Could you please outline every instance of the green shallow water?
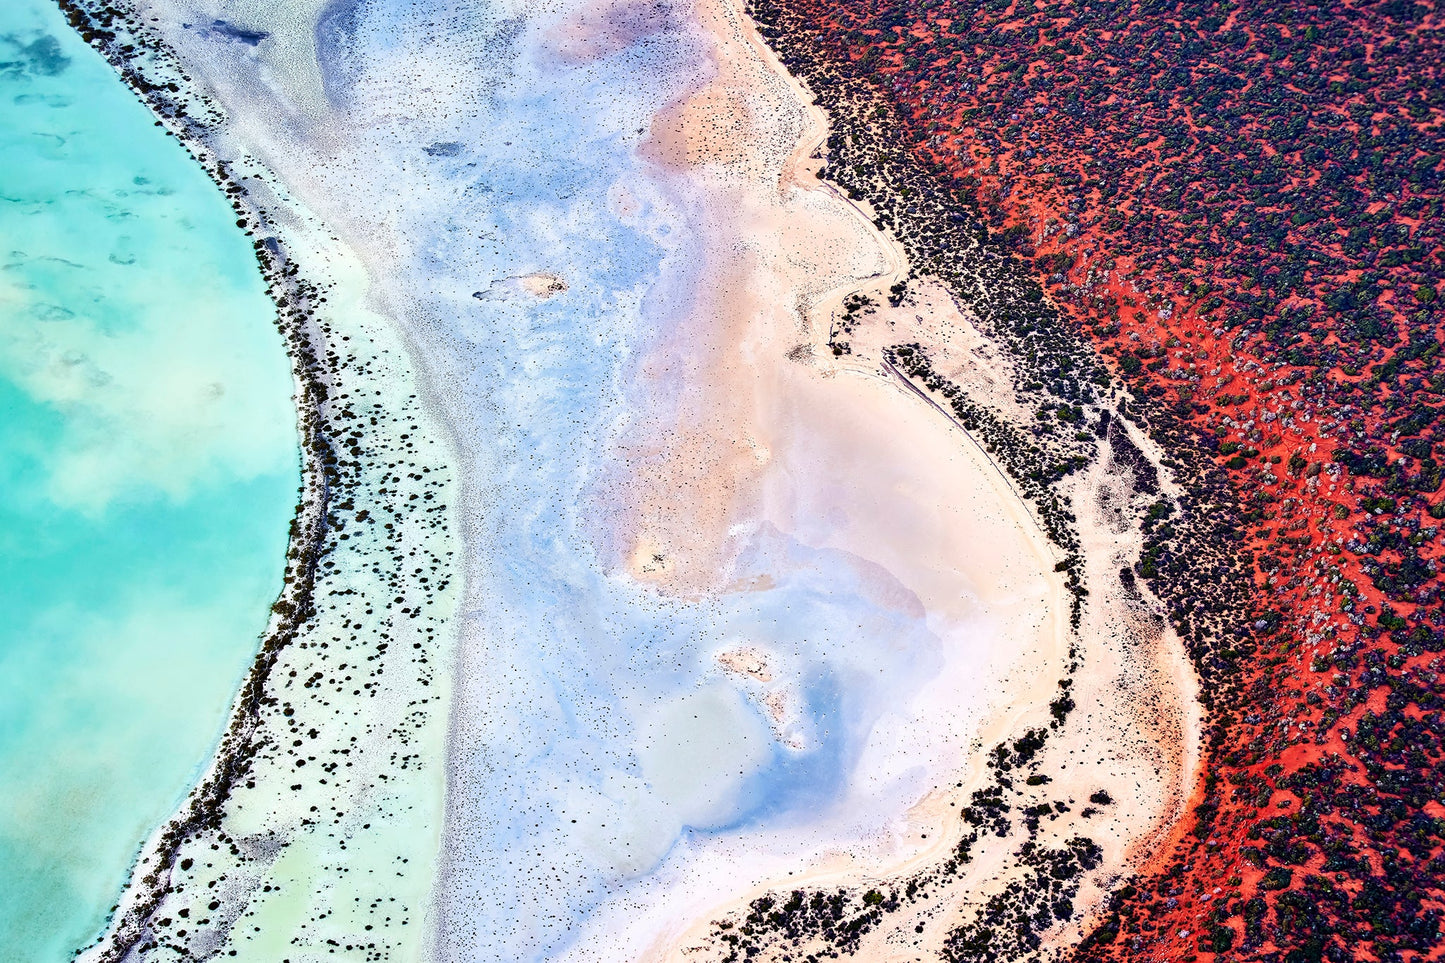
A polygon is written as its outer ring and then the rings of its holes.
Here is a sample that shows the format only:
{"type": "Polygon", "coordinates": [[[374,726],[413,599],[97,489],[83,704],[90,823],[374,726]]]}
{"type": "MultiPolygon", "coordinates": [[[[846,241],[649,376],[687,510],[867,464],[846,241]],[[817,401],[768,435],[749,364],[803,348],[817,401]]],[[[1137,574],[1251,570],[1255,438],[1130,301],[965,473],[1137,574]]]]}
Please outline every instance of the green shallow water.
{"type": "Polygon", "coordinates": [[[0,6],[0,603],[0,960],[64,961],[103,926],[142,841],[168,816],[205,767],[280,585],[286,535],[299,478],[289,367],[249,245],[217,189],[52,8],[40,0],[8,0],[0,6]]]}

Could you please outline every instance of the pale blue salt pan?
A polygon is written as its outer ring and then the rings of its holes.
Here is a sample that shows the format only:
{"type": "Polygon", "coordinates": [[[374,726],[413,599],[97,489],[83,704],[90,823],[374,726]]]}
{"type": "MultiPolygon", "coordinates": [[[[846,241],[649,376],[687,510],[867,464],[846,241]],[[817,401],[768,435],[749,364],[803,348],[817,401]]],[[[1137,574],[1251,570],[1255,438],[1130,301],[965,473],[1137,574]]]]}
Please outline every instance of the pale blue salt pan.
{"type": "MultiPolygon", "coordinates": [[[[645,411],[670,404],[676,385],[634,386],[636,359],[690,306],[703,210],[687,193],[674,191],[635,150],[655,114],[708,70],[692,28],[662,6],[633,6],[623,41],[595,46],[587,59],[559,55],[557,39],[568,16],[510,17],[493,5],[473,4],[464,17],[433,3],[354,5],[323,34],[321,70],[334,109],[314,141],[301,131],[298,168],[279,172],[319,182],[307,198],[368,256],[380,297],[406,326],[453,431],[468,480],[461,509],[468,561],[466,616],[457,664],[448,810],[435,917],[440,958],[527,960],[557,953],[601,904],[654,867],[685,837],[830,818],[872,725],[896,696],[925,682],[939,643],[914,611],[893,608],[845,558],[760,530],[740,565],[775,576],[772,590],[693,603],[671,600],[616,574],[598,548],[598,513],[618,475],[614,446],[645,411]],[[761,708],[719,673],[713,654],[741,639],[777,651],[788,666],[806,736],[802,749],[781,745],[761,708]],[[502,280],[536,271],[566,279],[567,291],[545,300],[473,296],[502,280]]],[[[226,57],[253,56],[233,44],[226,57]]]]}
{"type": "Polygon", "coordinates": [[[627,473],[616,453],[635,425],[675,402],[680,382],[639,384],[638,359],[691,308],[706,209],[635,153],[655,114],[707,72],[701,43],[680,14],[656,4],[582,5],[529,15],[497,3],[332,4],[315,34],[328,109],[292,126],[275,121],[311,109],[268,99],[266,57],[299,44],[282,21],[235,22],[273,35],[253,47],[171,27],[188,63],[225,94],[239,129],[264,136],[279,177],[367,262],[376,299],[405,329],[430,388],[429,399],[449,421],[466,478],[459,514],[468,574],[451,731],[448,813],[433,916],[439,959],[533,960],[562,952],[590,918],[689,839],[824,822],[836,816],[868,734],[888,708],[925,683],[938,662],[939,642],[914,607],[889,601],[909,594],[844,557],[766,530],[752,532],[737,575],[770,574],[771,590],[694,602],[670,599],[617,573],[597,535],[607,527],[608,489],[627,473]],[[782,745],[761,708],[719,671],[714,654],[739,642],[770,649],[799,701],[800,746],[782,745]],[[556,273],[569,288],[546,300],[473,296],[499,282],[537,272],[556,273]],[[558,41],[572,17],[620,17],[614,38],[577,52],[558,41]]]}

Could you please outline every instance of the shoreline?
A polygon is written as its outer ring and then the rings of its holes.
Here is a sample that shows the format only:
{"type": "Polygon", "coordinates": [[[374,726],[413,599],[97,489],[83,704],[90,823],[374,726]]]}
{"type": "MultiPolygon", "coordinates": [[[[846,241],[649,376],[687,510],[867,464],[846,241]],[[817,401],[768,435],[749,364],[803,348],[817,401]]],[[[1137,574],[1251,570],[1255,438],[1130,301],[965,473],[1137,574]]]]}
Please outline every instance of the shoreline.
{"type": "MultiPolygon", "coordinates": [[[[387,380],[387,369],[406,348],[374,324],[364,301],[366,283],[343,248],[329,243],[264,165],[229,141],[223,109],[184,69],[176,53],[132,12],[90,11],[81,0],[58,0],[67,19],[216,184],[232,207],[251,244],[292,365],[302,470],[302,494],[290,529],[283,585],[256,655],[229,710],[227,726],[205,771],[178,809],[144,842],[103,931],[75,957],[88,963],[115,963],[164,944],[188,954],[238,938],[238,921],[278,911],[271,894],[293,883],[283,851],[312,849],[311,858],[335,858],[314,837],[301,807],[308,794],[332,811],[343,855],[348,837],[361,859],[365,814],[401,820],[408,828],[380,847],[430,846],[434,856],[436,817],[415,828],[419,777],[388,782],[387,768],[416,771],[438,763],[401,761],[386,747],[436,737],[436,713],[423,707],[446,697],[447,679],[436,680],[432,665],[449,651],[436,636],[450,580],[409,579],[378,597],[398,596],[372,631],[373,657],[405,673],[393,697],[367,711],[374,719],[356,776],[324,778],[324,767],[297,784],[257,790],[267,779],[292,784],[310,746],[283,749],[281,736],[307,714],[343,697],[342,681],[301,695],[283,670],[290,664],[331,670],[352,644],[327,655],[321,632],[339,629],[351,589],[338,588],[337,577],[357,579],[372,551],[398,559],[409,543],[440,566],[448,555],[420,518],[404,533],[385,520],[409,512],[448,511],[448,501],[431,502],[452,485],[444,462],[426,467],[438,440],[415,432],[425,416],[415,393],[386,407],[383,427],[371,429],[364,448],[352,428],[358,389],[380,384],[405,392],[409,373],[387,380]],[[360,495],[381,480],[373,477],[383,452],[434,476],[415,473],[400,486],[427,500],[425,509],[360,495]],[[411,636],[420,655],[387,654],[390,642],[411,636]],[[298,231],[312,243],[298,253],[284,239],[298,231]],[[336,317],[338,291],[350,301],[344,322],[336,317]],[[355,337],[374,346],[359,358],[355,337]]],[[[413,869],[392,890],[412,897],[418,918],[425,910],[413,869]]],[[[398,933],[399,945],[418,946],[426,934],[419,924],[398,933]]],[[[280,934],[295,941],[306,938],[297,931],[280,934]]]]}
{"type": "MultiPolygon", "coordinates": [[[[227,714],[229,721],[205,770],[176,815],[166,820],[143,844],[128,874],[130,879],[97,940],[76,952],[77,959],[114,963],[126,957],[141,939],[143,928],[169,891],[165,877],[176,863],[179,848],[188,834],[217,825],[222,809],[258,748],[254,743],[265,683],[281,650],[293,644],[314,607],[315,580],[326,534],[329,497],[339,481],[334,466],[335,454],[325,426],[326,372],[308,329],[315,288],[288,270],[289,260],[276,238],[267,238],[272,243],[253,242],[256,262],[276,310],[275,323],[284,340],[292,366],[301,460],[300,497],[290,530],[282,587],[251,666],[227,714]]],[[[244,204],[245,191],[230,177],[209,143],[203,126],[183,108],[193,99],[183,90],[174,94],[149,81],[120,48],[123,43],[118,33],[107,39],[104,27],[76,0],[55,0],[73,29],[111,65],[121,80],[185,148],[246,222],[245,233],[251,235],[266,224],[261,210],[244,204]]]]}

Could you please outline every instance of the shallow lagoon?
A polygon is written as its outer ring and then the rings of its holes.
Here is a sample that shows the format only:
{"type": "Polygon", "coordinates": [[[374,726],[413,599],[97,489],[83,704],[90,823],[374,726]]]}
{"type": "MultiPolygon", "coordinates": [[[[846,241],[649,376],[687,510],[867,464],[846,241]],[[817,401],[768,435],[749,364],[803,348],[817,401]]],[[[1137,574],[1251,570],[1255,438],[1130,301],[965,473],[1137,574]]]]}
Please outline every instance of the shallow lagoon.
{"type": "Polygon", "coordinates": [[[0,492],[0,576],[6,613],[0,624],[0,958],[18,961],[63,960],[100,929],[144,837],[171,813],[205,765],[277,591],[298,476],[289,369],[259,273],[228,206],[196,165],[45,2],[13,0],[0,6],[0,492]]]}

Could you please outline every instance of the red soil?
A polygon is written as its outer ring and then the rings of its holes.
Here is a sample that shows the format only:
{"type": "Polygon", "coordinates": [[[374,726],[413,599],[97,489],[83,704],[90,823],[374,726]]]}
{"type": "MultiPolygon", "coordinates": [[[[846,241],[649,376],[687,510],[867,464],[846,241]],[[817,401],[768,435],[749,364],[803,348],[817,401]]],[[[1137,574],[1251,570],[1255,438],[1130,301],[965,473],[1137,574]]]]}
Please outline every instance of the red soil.
{"type": "Polygon", "coordinates": [[[828,55],[866,69],[907,119],[917,154],[969,192],[998,239],[1032,264],[1059,306],[1085,331],[1128,383],[1216,441],[1249,532],[1241,548],[1253,566],[1265,643],[1240,643],[1195,818],[1084,947],[1085,958],[1412,960],[1445,958],[1441,701],[1440,496],[1445,374],[1438,355],[1445,319],[1434,286],[1445,271],[1445,98],[1440,81],[1444,19],[1432,4],[1289,4],[1062,2],[1051,5],[951,0],[785,0],[811,26],[828,55]]]}

